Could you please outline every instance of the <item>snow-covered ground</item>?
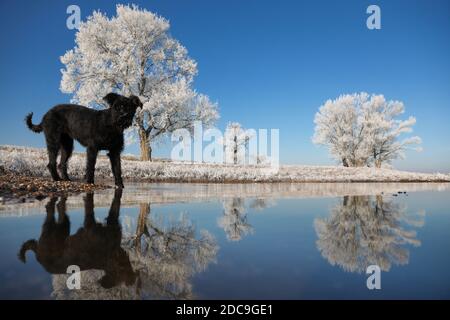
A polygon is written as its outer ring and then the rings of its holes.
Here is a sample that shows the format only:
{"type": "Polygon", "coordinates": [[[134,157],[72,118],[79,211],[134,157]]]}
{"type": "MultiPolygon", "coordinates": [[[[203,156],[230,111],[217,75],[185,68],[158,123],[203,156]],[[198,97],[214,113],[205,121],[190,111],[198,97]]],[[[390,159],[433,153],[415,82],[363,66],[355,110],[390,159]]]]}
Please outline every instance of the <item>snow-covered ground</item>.
{"type": "MultiPolygon", "coordinates": [[[[446,182],[450,181],[450,174],[444,174],[438,173],[432,174],[408,172],[389,169],[365,168],[348,168],[337,166],[314,166],[286,165],[282,166],[276,171],[264,166],[249,166],[188,163],[175,163],[168,161],[141,162],[130,156],[123,156],[122,161],[123,177],[128,180],[147,181],[192,182],[446,182]]],[[[35,176],[49,176],[47,168],[47,155],[45,149],[13,146],[0,146],[0,165],[8,171],[35,176]]],[[[69,163],[69,175],[77,179],[82,179],[85,171],[85,153],[74,153],[69,163]]],[[[99,156],[96,167],[96,178],[107,179],[112,178],[109,161],[106,156],[99,156]]]]}

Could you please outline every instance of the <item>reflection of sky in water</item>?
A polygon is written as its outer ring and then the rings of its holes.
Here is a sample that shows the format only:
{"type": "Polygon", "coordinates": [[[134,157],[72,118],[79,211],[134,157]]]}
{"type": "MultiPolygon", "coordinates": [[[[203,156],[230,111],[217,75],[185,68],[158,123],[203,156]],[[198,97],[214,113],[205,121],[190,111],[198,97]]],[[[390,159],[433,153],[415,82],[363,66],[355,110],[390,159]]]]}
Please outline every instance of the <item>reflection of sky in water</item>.
{"type": "MultiPolygon", "coordinates": [[[[450,200],[447,185],[371,184],[331,186],[327,184],[293,185],[204,186],[206,185],[152,185],[150,190],[140,187],[125,189],[120,210],[120,222],[122,226],[121,247],[109,249],[113,258],[100,254],[93,259],[95,263],[104,258],[110,270],[88,270],[82,272],[82,290],[76,292],[64,290],[66,275],[50,275],[28,250],[26,265],[16,257],[23,242],[40,236],[47,200],[41,204],[4,208],[0,220],[0,298],[11,298],[233,298],[450,298],[450,278],[447,274],[450,264],[448,252],[450,221],[450,200]],[[383,271],[380,291],[369,291],[366,286],[365,266],[378,263],[383,271]],[[138,280],[127,286],[124,274],[128,260],[138,280]],[[99,282],[107,273],[112,275],[109,279],[115,286],[106,290],[99,282]],[[409,191],[395,197],[398,191],[409,191]],[[127,253],[123,262],[122,248],[127,253]],[[363,194],[379,194],[379,196],[367,196],[363,194]],[[23,216],[14,216],[15,210],[23,216]]],[[[84,210],[82,197],[72,197],[67,200],[67,212],[70,218],[72,237],[83,225],[84,210]]],[[[96,220],[102,222],[106,219],[113,197],[112,190],[94,196],[96,220]]],[[[108,235],[99,237],[100,231],[95,231],[93,243],[111,241],[108,235]]]]}

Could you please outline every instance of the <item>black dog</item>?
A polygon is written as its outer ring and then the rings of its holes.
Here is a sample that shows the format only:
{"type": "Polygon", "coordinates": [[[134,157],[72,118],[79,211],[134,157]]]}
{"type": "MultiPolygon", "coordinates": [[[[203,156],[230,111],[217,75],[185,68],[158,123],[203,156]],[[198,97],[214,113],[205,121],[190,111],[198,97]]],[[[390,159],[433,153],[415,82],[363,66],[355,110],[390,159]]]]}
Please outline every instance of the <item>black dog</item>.
{"type": "Polygon", "coordinates": [[[137,108],[142,108],[142,104],[138,97],[134,96],[126,97],[114,93],[110,93],[103,98],[111,108],[104,110],[94,110],[80,105],[66,104],[58,105],[49,110],[44,116],[40,124],[35,126],[32,122],[32,112],[24,119],[29,129],[37,133],[44,131],[49,159],[48,168],[54,181],[61,180],[57,171],[57,158],[59,150],[61,150],[61,157],[59,167],[63,180],[70,180],[67,173],[67,163],[73,151],[73,140],[75,139],[87,148],[86,183],[94,183],[94,174],[97,155],[100,150],[109,150],[108,156],[110,160],[116,186],[123,188],[121,173],[120,155],[124,145],[123,131],[131,125],[137,108]]]}

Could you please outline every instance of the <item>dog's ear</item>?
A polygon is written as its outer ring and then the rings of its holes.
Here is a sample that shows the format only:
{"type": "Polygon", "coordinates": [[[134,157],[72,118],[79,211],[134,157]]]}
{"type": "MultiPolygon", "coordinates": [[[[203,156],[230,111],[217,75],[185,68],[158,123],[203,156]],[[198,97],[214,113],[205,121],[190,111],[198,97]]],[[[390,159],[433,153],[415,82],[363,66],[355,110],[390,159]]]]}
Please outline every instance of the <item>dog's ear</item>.
{"type": "Polygon", "coordinates": [[[139,98],[139,97],[133,95],[132,94],[129,98],[133,104],[134,106],[135,104],[136,108],[142,108],[143,105],[139,98]]]}
{"type": "Polygon", "coordinates": [[[110,107],[112,107],[117,100],[121,97],[121,95],[114,93],[110,92],[112,93],[108,93],[105,97],[104,95],[103,99],[106,103],[107,102],[110,107]]]}

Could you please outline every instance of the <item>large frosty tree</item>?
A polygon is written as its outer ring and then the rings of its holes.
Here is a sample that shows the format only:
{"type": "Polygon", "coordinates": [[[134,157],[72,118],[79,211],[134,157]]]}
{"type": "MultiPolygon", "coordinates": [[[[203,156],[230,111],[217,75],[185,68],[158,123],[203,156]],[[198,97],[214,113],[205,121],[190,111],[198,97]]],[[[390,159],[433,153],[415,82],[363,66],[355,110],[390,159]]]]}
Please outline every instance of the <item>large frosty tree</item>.
{"type": "Polygon", "coordinates": [[[315,131],[313,142],[327,147],[331,155],[345,166],[357,167],[374,165],[379,168],[385,163],[389,163],[393,160],[404,157],[404,151],[408,149],[421,150],[417,146],[422,140],[418,137],[411,137],[400,141],[399,136],[404,133],[410,133],[416,121],[414,117],[410,117],[406,120],[396,119],[405,112],[403,103],[398,101],[386,101],[383,95],[370,95],[366,93],[343,95],[334,100],[329,100],[320,108],[315,117],[315,131]]]}
{"type": "Polygon", "coordinates": [[[117,5],[116,16],[109,18],[101,12],[95,11],[86,21],[81,23],[75,39],[75,47],[60,58],[65,67],[62,71],[61,91],[73,94],[73,102],[82,104],[95,108],[104,107],[102,97],[112,91],[126,95],[134,94],[140,97],[144,105],[142,110],[135,117],[134,132],[138,134],[140,142],[141,160],[151,160],[151,142],[162,135],[180,128],[192,129],[193,121],[200,120],[206,127],[218,118],[217,106],[206,96],[196,93],[192,87],[193,78],[197,72],[196,62],[189,57],[186,48],[169,35],[169,22],[165,19],[137,6],[117,5]]]}

